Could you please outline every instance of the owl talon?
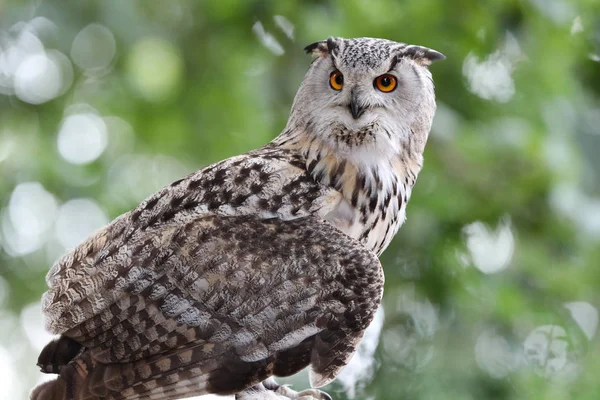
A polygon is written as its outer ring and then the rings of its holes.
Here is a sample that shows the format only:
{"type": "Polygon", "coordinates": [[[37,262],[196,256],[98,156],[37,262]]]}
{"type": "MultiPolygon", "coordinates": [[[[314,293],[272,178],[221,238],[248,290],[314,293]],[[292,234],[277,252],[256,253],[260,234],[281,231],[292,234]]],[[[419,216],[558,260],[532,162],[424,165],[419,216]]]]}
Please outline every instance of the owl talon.
{"type": "Polygon", "coordinates": [[[274,379],[270,378],[265,381],[236,395],[236,400],[264,400],[268,399],[287,400],[332,400],[332,397],[326,393],[316,389],[307,389],[300,392],[295,391],[288,385],[280,385],[276,383],[274,379]]]}
{"type": "Polygon", "coordinates": [[[307,389],[300,392],[293,391],[289,386],[281,386],[276,392],[292,400],[332,400],[331,396],[325,392],[315,389],[307,389]]]}

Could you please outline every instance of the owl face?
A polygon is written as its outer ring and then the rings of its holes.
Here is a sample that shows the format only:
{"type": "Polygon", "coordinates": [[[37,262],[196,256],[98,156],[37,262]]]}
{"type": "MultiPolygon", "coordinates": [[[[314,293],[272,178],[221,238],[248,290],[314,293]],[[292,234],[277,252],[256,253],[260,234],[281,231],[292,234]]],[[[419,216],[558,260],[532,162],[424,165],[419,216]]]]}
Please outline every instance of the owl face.
{"type": "Polygon", "coordinates": [[[306,50],[318,56],[312,64],[296,97],[292,111],[292,119],[305,124],[305,129],[325,142],[339,153],[356,156],[378,157],[385,153],[399,153],[410,141],[416,150],[422,152],[428,134],[435,109],[434,84],[427,66],[433,61],[445,58],[441,53],[419,46],[413,46],[381,39],[362,38],[356,39],[333,38],[307,46],[306,50]]]}

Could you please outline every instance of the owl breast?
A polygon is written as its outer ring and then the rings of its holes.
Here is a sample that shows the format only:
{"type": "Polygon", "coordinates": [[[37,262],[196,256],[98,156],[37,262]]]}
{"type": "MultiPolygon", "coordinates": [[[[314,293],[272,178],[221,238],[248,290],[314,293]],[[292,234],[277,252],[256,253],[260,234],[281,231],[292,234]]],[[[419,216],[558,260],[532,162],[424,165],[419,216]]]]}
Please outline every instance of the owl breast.
{"type": "Polygon", "coordinates": [[[354,181],[355,186],[352,190],[353,195],[349,198],[341,194],[337,205],[325,215],[325,218],[338,228],[348,235],[358,240],[367,248],[379,255],[385,250],[398,230],[405,220],[405,215],[406,204],[410,195],[410,187],[404,184],[394,172],[374,173],[369,177],[359,177],[354,181]]]}

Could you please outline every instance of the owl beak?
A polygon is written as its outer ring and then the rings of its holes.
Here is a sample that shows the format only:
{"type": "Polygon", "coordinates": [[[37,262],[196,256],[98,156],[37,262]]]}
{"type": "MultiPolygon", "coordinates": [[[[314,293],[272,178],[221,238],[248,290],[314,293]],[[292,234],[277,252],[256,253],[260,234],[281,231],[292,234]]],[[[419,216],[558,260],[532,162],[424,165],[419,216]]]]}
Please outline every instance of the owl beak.
{"type": "Polygon", "coordinates": [[[354,119],[358,119],[363,113],[366,109],[362,106],[361,106],[357,98],[357,96],[353,91],[351,95],[351,100],[349,108],[354,119]]]}

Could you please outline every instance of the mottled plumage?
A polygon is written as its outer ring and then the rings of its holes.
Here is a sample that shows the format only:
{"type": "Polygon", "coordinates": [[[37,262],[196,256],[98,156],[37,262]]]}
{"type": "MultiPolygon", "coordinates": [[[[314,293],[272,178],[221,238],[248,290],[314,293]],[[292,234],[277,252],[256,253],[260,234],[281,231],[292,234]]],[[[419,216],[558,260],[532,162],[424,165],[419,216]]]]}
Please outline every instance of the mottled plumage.
{"type": "Polygon", "coordinates": [[[377,257],[388,245],[405,218],[405,208],[422,163],[422,154],[435,108],[432,78],[426,66],[442,55],[432,50],[379,39],[341,39],[337,38],[306,47],[317,55],[297,95],[286,128],[275,140],[260,149],[216,163],[175,182],[149,197],[132,211],[121,216],[59,260],[47,275],[48,289],[42,304],[49,331],[61,335],[43,350],[38,362],[44,372],[61,374],[59,378],[33,390],[33,400],[174,399],[207,393],[236,394],[239,399],[260,399],[271,393],[286,398],[327,398],[315,389],[299,393],[273,383],[272,376],[288,376],[310,365],[313,388],[330,383],[349,360],[380,301],[383,289],[383,273],[377,257]],[[379,75],[388,73],[398,77],[398,87],[391,93],[378,93],[372,82],[379,75]],[[344,76],[344,89],[335,91],[328,84],[330,73],[338,69],[344,76]]]}

